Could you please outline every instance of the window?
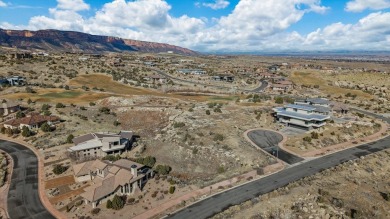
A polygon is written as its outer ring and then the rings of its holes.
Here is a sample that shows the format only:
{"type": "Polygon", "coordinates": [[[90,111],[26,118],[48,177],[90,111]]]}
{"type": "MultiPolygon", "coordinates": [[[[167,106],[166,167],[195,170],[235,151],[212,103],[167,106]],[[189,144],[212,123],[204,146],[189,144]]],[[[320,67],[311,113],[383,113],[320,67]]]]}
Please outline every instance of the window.
{"type": "Polygon", "coordinates": [[[119,145],[119,142],[114,142],[114,146],[119,145]]]}
{"type": "Polygon", "coordinates": [[[295,108],[294,107],[294,112],[297,112],[299,110],[295,108]]]}

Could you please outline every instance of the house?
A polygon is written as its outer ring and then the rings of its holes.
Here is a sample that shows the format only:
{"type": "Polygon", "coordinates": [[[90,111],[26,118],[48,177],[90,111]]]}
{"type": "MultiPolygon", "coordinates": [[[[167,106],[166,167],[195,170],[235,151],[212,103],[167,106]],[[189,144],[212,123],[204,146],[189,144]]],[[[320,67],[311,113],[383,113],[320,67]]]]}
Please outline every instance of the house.
{"type": "Polygon", "coordinates": [[[37,113],[31,113],[27,115],[26,116],[26,117],[14,119],[5,122],[4,125],[5,128],[17,129],[21,129],[25,126],[32,130],[40,128],[42,124],[47,123],[50,125],[52,125],[57,123],[61,120],[56,116],[47,116],[41,115],[37,113]]]}
{"type": "Polygon", "coordinates": [[[271,87],[272,90],[275,91],[283,91],[285,92],[289,90],[290,88],[290,86],[289,85],[277,84],[272,84],[271,87]]]}
{"type": "Polygon", "coordinates": [[[277,107],[273,109],[275,119],[280,122],[289,126],[309,130],[322,127],[322,126],[326,125],[326,120],[330,119],[330,115],[325,115],[318,113],[314,107],[306,105],[289,104],[283,107],[277,107]]]}
{"type": "Polygon", "coordinates": [[[335,102],[331,104],[333,111],[334,112],[340,114],[346,114],[348,113],[350,109],[349,110],[349,106],[346,106],[348,105],[341,103],[335,102]]]}
{"type": "Polygon", "coordinates": [[[235,77],[230,75],[218,75],[216,76],[212,76],[212,80],[218,81],[233,82],[235,77]]]}
{"type": "Polygon", "coordinates": [[[163,76],[157,75],[153,75],[149,77],[152,81],[154,83],[152,84],[159,83],[163,84],[167,82],[167,78],[163,76]]]}
{"type": "Polygon", "coordinates": [[[76,182],[85,182],[90,181],[91,185],[83,190],[86,191],[80,195],[84,200],[85,204],[90,204],[94,208],[112,198],[116,195],[134,195],[137,191],[141,191],[149,178],[153,177],[153,171],[149,168],[141,164],[125,159],[121,159],[111,163],[107,161],[95,160],[73,165],[74,178],[76,182]]]}
{"type": "Polygon", "coordinates": [[[12,86],[16,86],[16,85],[20,86],[25,85],[26,81],[27,80],[23,77],[19,76],[11,76],[13,77],[8,77],[7,79],[10,85],[12,86]]]}
{"type": "Polygon", "coordinates": [[[206,71],[201,69],[179,69],[178,71],[179,73],[187,75],[188,74],[198,75],[202,75],[206,74],[206,71]]]}
{"type": "Polygon", "coordinates": [[[106,133],[92,133],[77,137],[73,139],[74,146],[69,148],[68,151],[73,156],[78,159],[82,158],[99,157],[104,157],[108,155],[115,155],[120,154],[125,151],[130,150],[133,142],[134,138],[133,132],[129,131],[122,131],[118,134],[106,133]]]}
{"type": "Polygon", "coordinates": [[[4,102],[4,104],[3,102],[1,106],[0,104],[0,115],[5,116],[6,116],[13,113],[20,111],[21,109],[19,104],[17,104],[9,102],[4,102]]]}
{"type": "Polygon", "coordinates": [[[305,99],[297,100],[296,99],[295,104],[308,105],[317,106],[330,107],[330,101],[328,99],[322,98],[307,98],[305,99]]]}
{"type": "Polygon", "coordinates": [[[274,75],[267,72],[263,72],[265,73],[261,73],[260,76],[261,78],[266,79],[272,78],[274,75]]]}

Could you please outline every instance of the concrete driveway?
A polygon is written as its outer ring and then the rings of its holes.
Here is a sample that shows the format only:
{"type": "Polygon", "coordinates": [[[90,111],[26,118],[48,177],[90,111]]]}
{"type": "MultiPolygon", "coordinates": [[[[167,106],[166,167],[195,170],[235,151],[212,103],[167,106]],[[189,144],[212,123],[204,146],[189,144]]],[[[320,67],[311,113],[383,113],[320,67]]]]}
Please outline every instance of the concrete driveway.
{"type": "Polygon", "coordinates": [[[24,218],[41,219],[55,219],[43,206],[39,196],[38,187],[38,160],[34,153],[29,149],[24,146],[18,144],[0,140],[0,149],[11,155],[14,161],[14,166],[8,196],[8,212],[11,219],[20,219],[24,218]]]}
{"type": "Polygon", "coordinates": [[[259,147],[271,154],[277,157],[285,162],[289,164],[294,164],[303,161],[303,159],[279,148],[277,144],[283,140],[283,136],[280,134],[272,131],[264,130],[253,130],[255,131],[250,131],[248,134],[249,139],[253,142],[259,147]]]}

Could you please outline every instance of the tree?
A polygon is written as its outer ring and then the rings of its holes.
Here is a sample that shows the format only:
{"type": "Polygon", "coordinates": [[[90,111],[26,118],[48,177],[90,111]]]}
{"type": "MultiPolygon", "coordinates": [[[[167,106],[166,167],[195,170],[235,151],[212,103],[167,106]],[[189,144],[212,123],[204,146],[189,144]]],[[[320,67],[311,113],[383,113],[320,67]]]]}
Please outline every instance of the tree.
{"type": "Polygon", "coordinates": [[[30,137],[32,134],[30,130],[27,126],[23,126],[22,131],[22,136],[25,137],[30,137]]]}
{"type": "Polygon", "coordinates": [[[93,102],[90,102],[89,104],[90,106],[94,106],[97,105],[93,102]]]}
{"type": "Polygon", "coordinates": [[[113,208],[112,207],[112,201],[110,200],[108,200],[106,204],[106,208],[109,209],[113,208]]]}
{"type": "Polygon", "coordinates": [[[33,101],[29,98],[27,101],[28,104],[31,104],[32,102],[33,101]]]}
{"type": "Polygon", "coordinates": [[[69,135],[68,136],[66,142],[67,143],[72,143],[74,138],[75,137],[71,134],[69,135]]]}
{"type": "Polygon", "coordinates": [[[115,195],[112,202],[112,209],[117,210],[119,210],[123,208],[124,206],[124,202],[122,198],[117,195],[115,195]]]}
{"type": "Polygon", "coordinates": [[[18,111],[16,114],[16,118],[21,118],[25,117],[25,115],[22,111],[18,111]]]}
{"type": "Polygon", "coordinates": [[[1,127],[1,131],[0,129],[1,134],[5,134],[6,132],[6,128],[5,127],[1,127]]]}
{"type": "Polygon", "coordinates": [[[41,130],[44,132],[50,132],[51,130],[51,129],[50,125],[46,122],[41,126],[41,130]]]}
{"type": "Polygon", "coordinates": [[[65,90],[69,90],[70,89],[68,85],[65,85],[64,88],[65,90]]]}
{"type": "Polygon", "coordinates": [[[206,114],[209,115],[210,115],[210,110],[206,110],[206,114]]]}

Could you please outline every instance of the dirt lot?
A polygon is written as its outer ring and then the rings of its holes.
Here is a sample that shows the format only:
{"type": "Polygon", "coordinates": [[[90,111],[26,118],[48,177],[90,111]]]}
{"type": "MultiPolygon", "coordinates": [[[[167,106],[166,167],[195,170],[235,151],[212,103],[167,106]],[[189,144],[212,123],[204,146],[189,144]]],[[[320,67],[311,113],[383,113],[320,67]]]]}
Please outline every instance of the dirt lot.
{"type": "Polygon", "coordinates": [[[390,171],[390,150],[385,151],[343,164],[310,177],[300,180],[285,187],[242,204],[238,206],[234,206],[213,218],[249,218],[253,219],[262,218],[377,218],[384,219],[390,217],[390,206],[389,197],[390,193],[389,176],[388,171],[390,171]]]}

